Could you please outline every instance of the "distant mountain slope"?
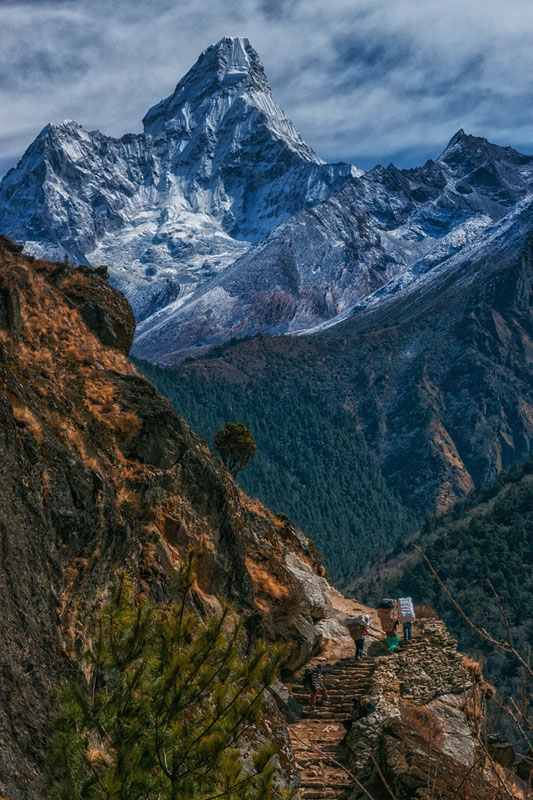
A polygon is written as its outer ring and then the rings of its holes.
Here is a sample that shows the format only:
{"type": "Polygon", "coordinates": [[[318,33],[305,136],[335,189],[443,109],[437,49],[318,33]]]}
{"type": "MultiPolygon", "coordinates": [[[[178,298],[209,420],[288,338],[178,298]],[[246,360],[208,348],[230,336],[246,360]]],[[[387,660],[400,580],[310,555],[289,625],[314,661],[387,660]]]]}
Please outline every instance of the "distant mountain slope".
{"type": "MultiPolygon", "coordinates": [[[[515,646],[525,656],[529,651],[533,633],[533,458],[501,474],[496,480],[452,508],[448,513],[430,520],[416,539],[456,599],[479,628],[485,628],[498,640],[505,636],[505,627],[496,601],[487,583],[489,579],[498,594],[508,617],[515,646]]],[[[357,596],[373,601],[383,592],[392,596],[412,595],[416,602],[425,603],[437,609],[459,640],[461,648],[486,661],[484,670],[489,680],[495,683],[503,697],[514,693],[517,700],[521,697],[520,676],[517,664],[502,653],[478,638],[455,611],[428,570],[411,548],[400,547],[384,562],[378,560],[356,584],[357,596]]]]}
{"type": "Polygon", "coordinates": [[[379,306],[390,297],[423,279],[429,282],[452,262],[463,258],[465,271],[492,238],[508,227],[507,220],[513,218],[533,196],[533,158],[458,131],[439,158],[411,171],[379,167],[349,180],[326,201],[289,219],[227,269],[201,286],[188,299],[171,304],[141,323],[137,332],[135,353],[151,360],[174,362],[231,338],[261,333],[306,333],[336,324],[369,306],[379,306]]]}
{"type": "Polygon", "coordinates": [[[326,165],[303,140],[273,98],[259,57],[246,38],[226,38],[205,50],[185,77],[180,80],[173,94],[150,109],[144,119],[144,132],[113,139],[97,131],[87,132],[75,122],[47,125],[0,185],[0,231],[26,246],[28,252],[62,259],[65,252],[72,260],[93,265],[108,264],[114,284],[125,292],[139,320],[178,298],[181,303],[198,284],[227,266],[259,240],[299,210],[323,200],[349,176],[360,172],[347,164],[326,165]]]}
{"type": "MultiPolygon", "coordinates": [[[[296,337],[256,337],[213,348],[207,357],[182,364],[177,370],[151,371],[150,376],[205,434],[223,419],[257,421],[269,439],[269,455],[279,472],[276,508],[291,508],[294,501],[294,474],[325,475],[330,464],[336,465],[330,481],[314,480],[311,517],[316,506],[320,529],[312,531],[336,580],[362,571],[361,553],[341,545],[339,552],[326,552],[325,543],[348,528],[365,541],[365,547],[382,547],[383,527],[376,542],[371,512],[357,532],[349,520],[366,500],[356,493],[358,461],[365,458],[357,443],[362,435],[388,485],[417,516],[444,510],[475,487],[492,479],[502,468],[529,457],[533,435],[533,246],[531,206],[526,199],[487,236],[485,248],[471,247],[383,300],[317,335],[296,337]],[[308,418],[320,420],[324,435],[314,447],[298,448],[298,441],[307,437],[308,418]],[[337,461],[339,444],[347,436],[350,442],[344,445],[351,453],[344,466],[337,461]],[[298,435],[288,441],[289,417],[298,435]],[[291,469],[283,453],[291,447],[291,469]],[[337,481],[338,489],[331,498],[330,486],[337,481]]],[[[403,517],[390,525],[387,546],[403,535],[403,517]]]]}
{"type": "Polygon", "coordinates": [[[238,477],[238,481],[249,494],[258,498],[276,511],[287,514],[306,530],[316,543],[330,574],[337,582],[350,579],[358,567],[390,546],[389,542],[405,537],[415,530],[415,519],[384,479],[378,463],[357,428],[352,414],[341,408],[327,393],[317,391],[310,376],[296,369],[281,371],[271,383],[260,376],[256,379],[252,365],[247,375],[234,381],[221,375],[212,380],[201,372],[161,368],[146,362],[136,362],[145,374],[186,418],[196,432],[208,441],[226,421],[242,421],[251,429],[259,448],[257,457],[238,477]]]}

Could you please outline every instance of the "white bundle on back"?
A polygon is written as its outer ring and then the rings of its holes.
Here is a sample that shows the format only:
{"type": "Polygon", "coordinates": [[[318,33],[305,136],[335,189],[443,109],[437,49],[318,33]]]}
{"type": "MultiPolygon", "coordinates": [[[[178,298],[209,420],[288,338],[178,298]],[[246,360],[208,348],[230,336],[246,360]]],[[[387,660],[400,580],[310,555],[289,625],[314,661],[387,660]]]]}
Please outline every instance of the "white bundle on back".
{"type": "Polygon", "coordinates": [[[415,620],[415,615],[413,603],[411,597],[404,597],[398,599],[398,608],[399,618],[401,623],[411,622],[415,620]]]}

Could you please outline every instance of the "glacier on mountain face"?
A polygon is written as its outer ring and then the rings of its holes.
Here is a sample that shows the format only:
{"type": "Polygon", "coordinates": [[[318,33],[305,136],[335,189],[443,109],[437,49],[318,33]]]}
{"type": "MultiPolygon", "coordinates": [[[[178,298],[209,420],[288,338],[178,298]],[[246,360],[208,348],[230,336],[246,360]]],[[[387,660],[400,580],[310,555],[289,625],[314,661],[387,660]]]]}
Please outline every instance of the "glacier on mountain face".
{"type": "Polygon", "coordinates": [[[379,166],[361,176],[350,179],[325,201],[290,218],[227,269],[196,290],[180,306],[172,304],[139,324],[135,348],[138,355],[172,363],[231,338],[259,333],[284,334],[318,333],[356,314],[386,303],[389,298],[420,288],[427,289],[436,278],[463,258],[466,271],[475,251],[483,252],[486,243],[506,229],[507,220],[520,210],[533,193],[533,158],[458,131],[439,158],[411,171],[379,166]]]}
{"type": "Polygon", "coordinates": [[[108,264],[113,282],[124,291],[140,321],[176,299],[183,301],[298,210],[319,203],[358,170],[346,164],[325,164],[304,141],[273,99],[260,59],[246,38],[225,38],[205,51],[169,97],[152,107],[144,117],[144,132],[113,139],[97,131],[89,132],[73,121],[47,125],[0,185],[0,229],[35,255],[62,259],[65,253],[76,263],[108,264]]]}

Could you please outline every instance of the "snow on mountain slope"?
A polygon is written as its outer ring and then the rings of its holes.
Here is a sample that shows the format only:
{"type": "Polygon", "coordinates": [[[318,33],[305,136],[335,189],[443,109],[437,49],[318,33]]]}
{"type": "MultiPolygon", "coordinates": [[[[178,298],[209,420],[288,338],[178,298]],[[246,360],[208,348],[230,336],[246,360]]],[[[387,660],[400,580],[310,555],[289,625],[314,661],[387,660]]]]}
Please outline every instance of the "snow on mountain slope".
{"type": "Polygon", "coordinates": [[[427,284],[443,269],[447,261],[464,253],[465,261],[500,229],[500,220],[514,212],[533,191],[533,158],[458,131],[439,158],[413,170],[379,167],[350,180],[324,202],[291,218],[223,273],[215,277],[190,296],[169,306],[141,322],[137,332],[136,353],[148,359],[173,362],[233,337],[259,333],[311,333],[336,324],[363,307],[382,303],[384,299],[427,276],[427,284]]]}
{"type": "Polygon", "coordinates": [[[297,211],[322,201],[358,170],[346,164],[325,164],[304,141],[273,99],[260,59],[246,38],[225,38],[203,52],[171,96],[152,107],[144,118],[144,133],[113,139],[97,131],[87,132],[75,122],[47,125],[0,185],[0,231],[26,246],[26,252],[61,259],[66,252],[73,261],[109,265],[113,283],[124,291],[140,320],[177,298],[185,298],[210,277],[217,274],[297,211]]]}

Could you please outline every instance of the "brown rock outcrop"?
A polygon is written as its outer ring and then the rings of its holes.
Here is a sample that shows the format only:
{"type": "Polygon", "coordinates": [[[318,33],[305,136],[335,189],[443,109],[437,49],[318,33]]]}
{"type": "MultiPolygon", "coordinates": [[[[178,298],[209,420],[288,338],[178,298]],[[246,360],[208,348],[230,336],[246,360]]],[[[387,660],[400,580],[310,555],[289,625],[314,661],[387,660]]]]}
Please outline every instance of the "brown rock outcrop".
{"type": "MultiPolygon", "coordinates": [[[[368,695],[372,702],[370,714],[356,715],[347,738],[348,765],[375,800],[390,798],[389,788],[398,800],[408,800],[412,798],[450,800],[463,796],[489,800],[500,795],[495,793],[500,777],[491,769],[483,738],[484,723],[486,718],[486,698],[492,696],[493,688],[483,680],[479,665],[457,652],[457,642],[448,633],[444,623],[438,620],[421,619],[415,623],[416,635],[411,643],[401,643],[399,651],[392,656],[378,656],[368,695]],[[457,794],[462,786],[463,794],[457,794]]],[[[516,775],[509,774],[506,781],[520,789],[516,775]]],[[[366,796],[361,790],[355,790],[354,800],[366,796]]]]}
{"type": "MultiPolygon", "coordinates": [[[[123,297],[109,287],[102,271],[75,270],[71,265],[32,260],[5,241],[0,241],[0,458],[0,592],[2,597],[0,667],[0,793],[10,800],[39,800],[39,779],[48,743],[48,724],[54,705],[54,692],[61,678],[77,669],[73,656],[87,639],[92,613],[103,597],[117,567],[124,567],[136,578],[139,588],[157,599],[169,596],[169,577],[191,546],[199,552],[198,579],[193,596],[199,609],[215,608],[222,597],[236,602],[251,639],[260,634],[287,641],[291,667],[300,665],[319,644],[317,597],[325,588],[316,551],[306,536],[285,517],[279,517],[245,497],[207,447],[125,357],[133,331],[132,314],[123,297]],[[309,587],[298,584],[298,603],[294,604],[294,575],[288,567],[294,557],[304,566],[309,587]]],[[[273,731],[285,729],[273,705],[267,721],[273,731]]],[[[289,756],[278,769],[278,781],[291,781],[289,756]]]]}

